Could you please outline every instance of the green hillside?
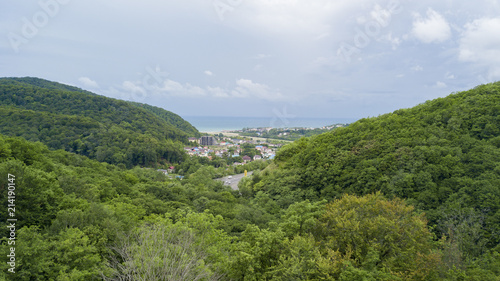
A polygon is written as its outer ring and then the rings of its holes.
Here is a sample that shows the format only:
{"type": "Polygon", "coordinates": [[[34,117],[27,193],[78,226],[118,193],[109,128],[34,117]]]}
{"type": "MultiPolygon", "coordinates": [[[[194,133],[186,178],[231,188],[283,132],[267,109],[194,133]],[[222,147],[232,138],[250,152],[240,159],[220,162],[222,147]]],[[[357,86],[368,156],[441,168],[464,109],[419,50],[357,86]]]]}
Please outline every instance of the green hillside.
{"type": "Polygon", "coordinates": [[[86,91],[76,87],[59,83],[38,78],[32,77],[28,77],[18,78],[14,77],[12,78],[0,78],[4,84],[5,83],[11,80],[11,83],[18,82],[23,84],[30,85],[41,88],[49,90],[58,90],[75,92],[79,93],[83,93],[91,95],[97,95],[91,92],[86,91]]]}
{"type": "Polygon", "coordinates": [[[190,136],[199,137],[201,136],[198,130],[188,122],[180,117],[180,116],[176,114],[158,107],[152,106],[147,104],[132,102],[131,103],[144,109],[152,113],[163,120],[169,123],[175,125],[179,129],[180,129],[184,132],[188,133],[190,136]]]}
{"type": "MultiPolygon", "coordinates": [[[[349,126],[318,136],[302,139],[284,147],[279,152],[275,162],[241,181],[237,191],[212,178],[220,169],[189,158],[175,166],[190,171],[184,179],[171,178],[154,169],[108,164],[67,151],[50,149],[45,144],[0,134],[0,217],[0,280],[281,280],[405,280],[467,280],[498,281],[500,277],[500,150],[499,115],[500,83],[483,86],[375,118],[364,119],[349,126]]],[[[95,113],[99,118],[83,114],[70,114],[13,107],[31,96],[30,106],[44,108],[41,97],[18,85],[7,106],[2,107],[0,119],[15,135],[15,128],[23,131],[26,138],[43,141],[53,146],[71,144],[66,150],[77,150],[101,141],[93,157],[99,159],[102,152],[112,149],[124,155],[142,155],[161,141],[151,134],[147,125],[133,127],[125,121],[116,126],[107,111],[95,113]],[[125,136],[135,138],[122,141],[125,136]]],[[[67,99],[68,91],[50,90],[67,99]]],[[[145,110],[136,107],[139,113],[149,116],[145,110]]],[[[34,92],[47,93],[37,87],[34,92]]]]}
{"type": "Polygon", "coordinates": [[[2,206],[15,205],[15,210],[0,207],[0,279],[7,280],[248,280],[497,280],[500,275],[500,256],[497,251],[485,251],[473,259],[461,254],[455,246],[456,238],[436,240],[428,228],[425,217],[401,199],[388,200],[379,193],[362,196],[345,196],[328,204],[324,200],[313,203],[307,200],[295,202],[286,208],[281,208],[262,191],[250,197],[247,191],[234,191],[207,176],[215,168],[203,167],[183,181],[171,179],[152,169],[137,168],[126,170],[60,150],[52,151],[42,144],[0,135],[0,191],[6,195],[0,197],[2,206]],[[7,237],[13,237],[7,218],[15,218],[15,244],[7,237]],[[15,265],[9,256],[15,253],[15,265]]]}
{"type": "MultiPolygon", "coordinates": [[[[0,133],[12,136],[20,136],[32,141],[40,141],[55,149],[63,149],[106,162],[116,164],[123,164],[127,166],[142,165],[150,165],[164,161],[171,162],[177,162],[183,159],[182,145],[187,142],[187,137],[199,133],[178,116],[173,114],[172,120],[176,123],[172,123],[166,118],[161,118],[147,110],[134,104],[97,95],[73,87],[36,78],[1,78],[0,83],[0,133]]],[[[168,116],[166,111],[156,110],[168,116]]]]}
{"type": "Polygon", "coordinates": [[[500,241],[500,83],[497,82],[427,102],[410,109],[403,109],[374,118],[363,119],[344,128],[310,138],[304,138],[281,149],[276,157],[274,166],[266,171],[261,179],[250,186],[253,191],[263,191],[283,207],[304,199],[317,200],[338,198],[345,194],[365,195],[380,191],[389,198],[397,197],[406,199],[419,210],[424,211],[437,235],[458,236],[460,231],[474,233],[474,237],[460,245],[467,254],[478,256],[489,248],[496,247],[500,241]]]}
{"type": "MultiPolygon", "coordinates": [[[[119,244],[124,235],[148,221],[175,219],[180,230],[189,233],[198,224],[196,232],[200,239],[211,237],[206,243],[228,240],[218,246],[206,245],[212,251],[206,265],[196,264],[196,270],[210,270],[213,264],[227,258],[226,252],[216,256],[212,254],[221,247],[228,247],[229,240],[226,234],[216,228],[233,220],[237,223],[242,224],[242,219],[230,218],[225,214],[236,213],[235,209],[253,209],[236,202],[236,198],[220,183],[207,178],[202,181],[203,186],[195,186],[195,181],[169,179],[163,174],[152,169],[136,168],[128,170],[60,150],[54,151],[39,143],[29,142],[20,138],[0,136],[0,201],[4,208],[0,208],[0,262],[0,280],[102,280],[101,275],[114,273],[107,263],[113,256],[113,247],[119,244]],[[226,218],[224,222],[210,214],[192,214],[184,218],[187,213],[198,208],[197,201],[200,197],[205,204],[219,205],[226,218]],[[7,218],[15,218],[15,244],[4,237],[10,237],[7,218]],[[8,256],[15,247],[15,273],[8,272],[8,256]],[[12,208],[8,217],[8,203],[12,208]]],[[[189,252],[186,257],[193,257],[189,252]]]]}

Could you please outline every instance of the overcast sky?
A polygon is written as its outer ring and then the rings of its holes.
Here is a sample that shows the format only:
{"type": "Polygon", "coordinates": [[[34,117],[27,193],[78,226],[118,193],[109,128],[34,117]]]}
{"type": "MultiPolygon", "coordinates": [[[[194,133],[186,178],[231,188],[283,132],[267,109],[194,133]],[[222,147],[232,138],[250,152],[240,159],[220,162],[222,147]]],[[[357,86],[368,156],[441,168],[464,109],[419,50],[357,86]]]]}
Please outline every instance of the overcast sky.
{"type": "Polygon", "coordinates": [[[256,116],[269,117],[282,114],[299,117],[356,118],[374,116],[413,106],[428,100],[471,88],[477,85],[500,80],[500,3],[495,0],[462,1],[444,0],[226,0],[103,0],[59,0],[17,1],[9,0],[0,2],[0,77],[32,76],[73,85],[110,97],[147,103],[165,108],[183,116],[256,116]]]}

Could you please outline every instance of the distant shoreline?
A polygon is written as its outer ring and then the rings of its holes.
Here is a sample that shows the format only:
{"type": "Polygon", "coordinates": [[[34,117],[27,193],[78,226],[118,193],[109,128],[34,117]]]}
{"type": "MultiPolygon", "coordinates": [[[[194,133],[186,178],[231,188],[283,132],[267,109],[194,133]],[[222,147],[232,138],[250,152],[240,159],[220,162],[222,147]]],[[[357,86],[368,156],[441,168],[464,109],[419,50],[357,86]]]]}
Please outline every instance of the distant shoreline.
{"type": "Polygon", "coordinates": [[[182,118],[194,126],[199,132],[216,133],[227,131],[232,131],[241,130],[245,128],[267,128],[271,127],[279,129],[286,128],[319,128],[333,124],[342,123],[353,123],[358,119],[350,118],[297,118],[299,117],[284,119],[268,117],[217,117],[209,116],[205,117],[197,116],[182,116],[182,118]]]}
{"type": "Polygon", "coordinates": [[[221,131],[212,131],[202,132],[200,131],[201,134],[207,134],[214,135],[221,134],[221,133],[228,136],[239,136],[239,134],[237,133],[233,133],[232,131],[228,130],[225,130],[221,131]]]}

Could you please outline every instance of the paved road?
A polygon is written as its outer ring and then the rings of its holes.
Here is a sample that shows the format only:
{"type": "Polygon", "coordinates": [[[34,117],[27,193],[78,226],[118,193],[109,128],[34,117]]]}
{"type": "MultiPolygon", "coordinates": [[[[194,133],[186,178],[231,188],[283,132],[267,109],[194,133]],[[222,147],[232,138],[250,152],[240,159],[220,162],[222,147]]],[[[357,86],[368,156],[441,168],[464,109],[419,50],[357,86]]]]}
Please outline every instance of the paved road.
{"type": "MultiPolygon", "coordinates": [[[[225,185],[229,185],[234,190],[238,190],[238,184],[244,176],[244,174],[236,174],[238,175],[234,175],[216,179],[217,180],[223,181],[225,185]],[[229,178],[230,177],[232,178],[229,178]]],[[[247,173],[247,177],[248,176],[252,175],[253,171],[251,171],[247,173]]]]}

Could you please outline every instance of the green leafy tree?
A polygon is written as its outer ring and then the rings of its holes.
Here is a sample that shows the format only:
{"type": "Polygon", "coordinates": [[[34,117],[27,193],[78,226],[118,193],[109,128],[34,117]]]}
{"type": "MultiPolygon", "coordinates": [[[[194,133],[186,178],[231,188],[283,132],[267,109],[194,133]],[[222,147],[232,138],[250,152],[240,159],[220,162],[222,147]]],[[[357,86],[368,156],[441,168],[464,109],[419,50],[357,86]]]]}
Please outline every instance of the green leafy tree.
{"type": "Polygon", "coordinates": [[[320,221],[318,237],[326,254],[325,259],[319,262],[320,271],[333,278],[359,280],[365,278],[378,279],[380,275],[383,280],[390,280],[396,278],[403,280],[419,280],[435,278],[441,262],[439,253],[433,253],[433,236],[427,227],[427,222],[423,216],[415,213],[412,206],[408,206],[400,199],[387,200],[379,193],[359,197],[347,195],[325,206],[326,210],[319,220],[320,221]]]}

